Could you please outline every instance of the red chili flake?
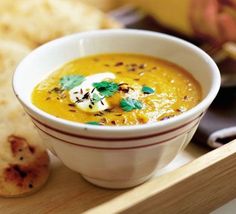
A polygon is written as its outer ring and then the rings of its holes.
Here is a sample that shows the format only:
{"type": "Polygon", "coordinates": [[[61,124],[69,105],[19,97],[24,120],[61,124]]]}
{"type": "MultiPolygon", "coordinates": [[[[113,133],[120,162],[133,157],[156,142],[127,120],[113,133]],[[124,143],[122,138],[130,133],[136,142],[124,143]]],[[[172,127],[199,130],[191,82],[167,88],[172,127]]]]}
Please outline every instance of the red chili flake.
{"type": "Polygon", "coordinates": [[[81,88],[80,90],[80,94],[83,94],[83,89],[81,88]]]}
{"type": "Polygon", "coordinates": [[[116,67],[124,65],[124,63],[122,62],[117,62],[115,65],[116,67]]]}
{"type": "Polygon", "coordinates": [[[116,123],[113,119],[113,121],[111,121],[111,124],[116,125],[116,123]]]}

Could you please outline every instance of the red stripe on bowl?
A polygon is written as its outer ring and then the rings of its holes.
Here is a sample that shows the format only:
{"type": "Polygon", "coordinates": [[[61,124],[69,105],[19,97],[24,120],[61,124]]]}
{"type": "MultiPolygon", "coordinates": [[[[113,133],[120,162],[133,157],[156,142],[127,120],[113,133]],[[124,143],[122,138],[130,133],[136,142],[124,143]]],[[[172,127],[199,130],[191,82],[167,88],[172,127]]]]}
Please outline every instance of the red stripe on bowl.
{"type": "Polygon", "coordinates": [[[130,147],[118,147],[114,148],[108,147],[102,147],[90,146],[78,144],[62,139],[51,134],[50,134],[41,128],[33,121],[33,122],[38,129],[47,135],[62,142],[73,145],[81,147],[89,148],[93,149],[106,150],[125,150],[130,149],[143,148],[153,146],[159,144],[161,144],[174,139],[181,135],[186,134],[184,133],[189,133],[194,128],[198,125],[198,121],[187,131],[185,131],[173,137],[157,142],[151,144],[138,146],[130,147]]]}
{"type": "Polygon", "coordinates": [[[152,134],[148,135],[134,137],[120,138],[108,138],[94,137],[82,135],[75,134],[63,131],[64,130],[60,130],[45,124],[37,119],[29,113],[27,112],[31,119],[35,121],[39,124],[58,133],[66,135],[83,139],[92,140],[110,141],[127,141],[144,139],[160,136],[177,130],[182,128],[192,123],[197,120],[198,120],[203,116],[204,112],[199,115],[195,118],[184,124],[175,128],[162,132],[152,134]]]}

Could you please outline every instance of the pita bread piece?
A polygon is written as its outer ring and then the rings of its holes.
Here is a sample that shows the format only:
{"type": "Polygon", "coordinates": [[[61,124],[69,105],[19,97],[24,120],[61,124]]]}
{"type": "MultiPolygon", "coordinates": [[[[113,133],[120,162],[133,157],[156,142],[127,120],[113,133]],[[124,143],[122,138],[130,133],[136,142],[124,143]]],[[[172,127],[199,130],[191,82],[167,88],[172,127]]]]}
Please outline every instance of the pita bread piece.
{"type": "Polygon", "coordinates": [[[41,139],[32,123],[15,97],[11,84],[12,74],[17,64],[30,50],[24,46],[12,41],[6,41],[0,40],[0,120],[0,196],[10,197],[21,196],[33,192],[41,187],[47,180],[49,173],[49,158],[42,144],[41,139]]]}

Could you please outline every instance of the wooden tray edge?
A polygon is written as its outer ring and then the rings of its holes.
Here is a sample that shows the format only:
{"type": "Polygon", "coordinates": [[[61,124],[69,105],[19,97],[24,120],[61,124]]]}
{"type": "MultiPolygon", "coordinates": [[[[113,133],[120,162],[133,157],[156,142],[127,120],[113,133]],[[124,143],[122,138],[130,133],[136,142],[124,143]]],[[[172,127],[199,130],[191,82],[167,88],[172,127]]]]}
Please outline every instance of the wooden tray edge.
{"type": "Polygon", "coordinates": [[[142,213],[146,212],[151,213],[208,213],[236,197],[236,140],[229,143],[196,159],[182,167],[164,175],[153,179],[153,180],[133,189],[110,201],[92,209],[87,211],[86,213],[142,213]]]}

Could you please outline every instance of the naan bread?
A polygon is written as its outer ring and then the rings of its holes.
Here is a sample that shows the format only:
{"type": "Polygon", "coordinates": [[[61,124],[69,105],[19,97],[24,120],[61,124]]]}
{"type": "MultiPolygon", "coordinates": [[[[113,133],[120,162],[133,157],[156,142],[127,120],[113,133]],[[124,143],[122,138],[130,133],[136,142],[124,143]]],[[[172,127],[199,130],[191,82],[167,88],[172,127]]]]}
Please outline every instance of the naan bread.
{"type": "Polygon", "coordinates": [[[109,28],[115,28],[120,27],[120,24],[109,18],[102,12],[94,7],[85,4],[76,0],[14,0],[8,1],[4,0],[0,0],[0,35],[26,44],[33,48],[38,46],[46,42],[62,36],[77,32],[109,28]]]}
{"type": "Polygon", "coordinates": [[[14,95],[11,84],[12,74],[17,64],[22,58],[28,54],[30,50],[25,46],[12,41],[0,40],[0,120],[0,196],[9,197],[21,196],[33,192],[41,187],[47,180],[49,173],[49,160],[48,155],[35,128],[14,95]]]}

